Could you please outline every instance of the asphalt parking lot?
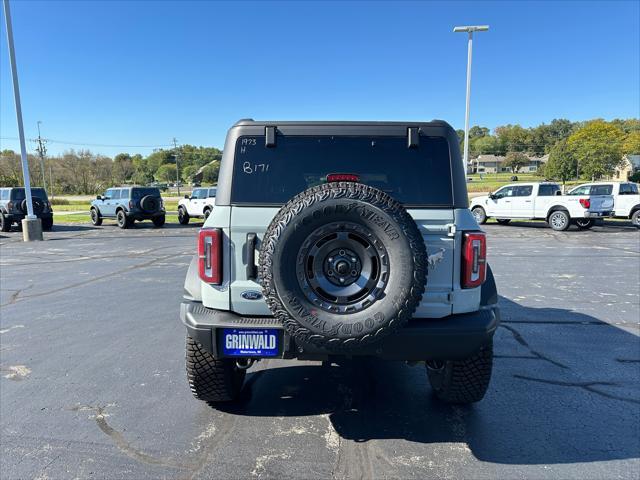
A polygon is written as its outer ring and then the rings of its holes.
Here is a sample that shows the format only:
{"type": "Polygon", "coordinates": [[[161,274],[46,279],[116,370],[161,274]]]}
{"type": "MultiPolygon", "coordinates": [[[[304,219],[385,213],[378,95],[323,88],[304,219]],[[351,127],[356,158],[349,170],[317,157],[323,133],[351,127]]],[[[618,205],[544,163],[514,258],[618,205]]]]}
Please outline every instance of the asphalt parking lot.
{"type": "Polygon", "coordinates": [[[177,317],[184,275],[195,248],[196,225],[155,229],[145,224],[124,232],[113,226],[56,226],[44,243],[22,244],[19,231],[0,235],[0,478],[456,478],[640,478],[640,233],[632,227],[616,224],[585,231],[554,232],[538,223],[516,223],[510,226],[488,225],[489,254],[501,297],[503,323],[497,334],[493,382],[483,402],[470,407],[445,406],[433,400],[423,366],[411,367],[401,363],[360,362],[341,367],[325,367],[309,362],[263,361],[251,368],[240,405],[220,412],[192,398],[184,374],[184,329],[177,317]]]}

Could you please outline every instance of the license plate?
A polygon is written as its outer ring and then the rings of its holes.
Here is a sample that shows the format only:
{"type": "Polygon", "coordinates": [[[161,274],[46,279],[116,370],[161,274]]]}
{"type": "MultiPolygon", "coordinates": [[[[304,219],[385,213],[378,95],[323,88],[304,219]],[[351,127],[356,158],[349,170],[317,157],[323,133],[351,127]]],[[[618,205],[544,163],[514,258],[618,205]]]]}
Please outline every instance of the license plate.
{"type": "Polygon", "coordinates": [[[280,330],[276,329],[243,329],[234,328],[232,329],[223,329],[222,340],[222,345],[224,356],[232,356],[249,357],[253,356],[260,357],[273,357],[278,355],[279,351],[280,330]]]}

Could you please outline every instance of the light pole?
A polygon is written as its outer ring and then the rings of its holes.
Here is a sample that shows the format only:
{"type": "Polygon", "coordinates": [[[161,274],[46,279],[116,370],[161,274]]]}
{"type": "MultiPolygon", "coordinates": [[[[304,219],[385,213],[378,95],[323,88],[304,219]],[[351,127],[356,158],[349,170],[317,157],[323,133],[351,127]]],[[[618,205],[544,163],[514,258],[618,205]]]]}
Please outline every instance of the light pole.
{"type": "Polygon", "coordinates": [[[478,26],[460,26],[454,27],[454,32],[468,32],[468,51],[467,68],[466,91],[465,129],[464,138],[464,151],[463,164],[465,175],[466,177],[468,166],[469,144],[469,120],[470,104],[471,82],[472,47],[473,41],[473,33],[477,31],[487,31],[490,27],[487,25],[482,25],[478,26]]]}
{"type": "Polygon", "coordinates": [[[41,220],[34,215],[31,191],[29,171],[22,117],[21,105],[14,45],[9,2],[8,0],[3,0],[10,65],[11,69],[15,104],[21,153],[21,157],[27,207],[27,217],[22,220],[23,236],[24,241],[43,240],[42,233],[41,220]]]}

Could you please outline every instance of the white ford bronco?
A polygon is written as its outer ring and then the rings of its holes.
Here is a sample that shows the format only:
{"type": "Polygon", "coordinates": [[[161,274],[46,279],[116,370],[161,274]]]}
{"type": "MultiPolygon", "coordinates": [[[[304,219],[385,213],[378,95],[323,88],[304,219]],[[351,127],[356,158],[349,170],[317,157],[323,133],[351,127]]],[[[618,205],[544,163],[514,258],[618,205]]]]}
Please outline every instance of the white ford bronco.
{"type": "Polygon", "coordinates": [[[216,187],[203,187],[201,188],[194,188],[190,195],[185,195],[178,203],[178,219],[180,224],[184,225],[188,224],[191,218],[203,218],[206,220],[214,208],[217,189],[216,187]]]}
{"type": "Polygon", "coordinates": [[[495,217],[500,224],[507,224],[512,219],[545,219],[553,230],[560,231],[566,230],[574,223],[581,231],[592,227],[595,219],[608,217],[613,209],[613,197],[609,194],[562,195],[559,184],[548,182],[535,182],[507,185],[488,195],[473,198],[469,207],[478,223],[483,224],[491,217],[495,217]]]}
{"type": "Polygon", "coordinates": [[[638,184],[630,182],[597,182],[580,185],[568,192],[568,195],[593,195],[597,194],[608,195],[612,195],[614,202],[614,207],[612,213],[612,217],[630,219],[635,227],[640,228],[640,197],[638,184]]]}
{"type": "Polygon", "coordinates": [[[482,399],[490,382],[493,356],[493,336],[499,322],[497,289],[487,262],[486,238],[469,210],[465,178],[456,133],[446,122],[410,123],[344,122],[261,122],[242,119],[229,130],[222,159],[215,208],[198,234],[197,251],[186,276],[180,317],[187,330],[186,359],[188,383],[196,398],[214,403],[238,400],[247,368],[260,359],[271,358],[338,362],[361,355],[424,364],[436,397],[451,403],[471,403],[482,399]]]}

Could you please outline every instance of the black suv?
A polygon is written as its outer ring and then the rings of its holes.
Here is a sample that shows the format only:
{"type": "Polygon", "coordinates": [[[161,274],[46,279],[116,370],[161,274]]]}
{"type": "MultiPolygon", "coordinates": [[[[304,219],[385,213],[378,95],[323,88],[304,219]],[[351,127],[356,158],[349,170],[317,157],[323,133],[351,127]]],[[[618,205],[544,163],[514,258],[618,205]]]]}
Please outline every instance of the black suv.
{"type": "MultiPolygon", "coordinates": [[[[13,223],[20,224],[21,220],[27,216],[27,208],[26,193],[24,187],[11,187],[7,188],[0,188],[0,230],[4,232],[9,232],[13,223]]],[[[42,222],[42,228],[47,231],[52,229],[53,223],[53,211],[46,192],[44,188],[31,188],[33,204],[33,209],[34,213],[42,222]]]]}
{"type": "Polygon", "coordinates": [[[155,187],[115,187],[107,189],[103,195],[99,195],[91,204],[90,211],[92,223],[97,226],[101,225],[103,218],[115,218],[119,227],[123,229],[131,227],[135,221],[152,220],[155,227],[162,227],[165,222],[165,210],[159,189],[155,187]]]}

